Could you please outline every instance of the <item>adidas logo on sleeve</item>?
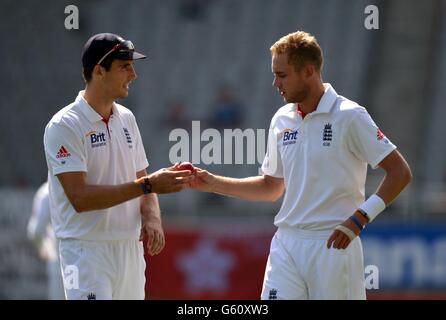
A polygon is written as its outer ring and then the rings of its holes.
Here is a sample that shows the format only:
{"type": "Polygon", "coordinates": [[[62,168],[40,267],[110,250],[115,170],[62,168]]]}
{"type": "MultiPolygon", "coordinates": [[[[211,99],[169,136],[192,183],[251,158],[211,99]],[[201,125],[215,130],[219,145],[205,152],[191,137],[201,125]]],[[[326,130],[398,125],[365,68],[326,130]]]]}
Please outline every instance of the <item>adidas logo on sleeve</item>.
{"type": "Polygon", "coordinates": [[[57,154],[56,153],[56,158],[63,158],[70,157],[71,155],[66,149],[66,148],[62,145],[59,150],[57,154]]]}

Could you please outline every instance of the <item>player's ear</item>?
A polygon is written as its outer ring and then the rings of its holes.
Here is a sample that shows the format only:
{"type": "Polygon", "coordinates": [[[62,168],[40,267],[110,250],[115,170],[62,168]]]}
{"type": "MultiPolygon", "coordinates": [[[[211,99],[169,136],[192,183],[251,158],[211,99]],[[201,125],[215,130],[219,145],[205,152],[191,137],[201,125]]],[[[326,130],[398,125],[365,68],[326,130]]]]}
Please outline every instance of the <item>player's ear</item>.
{"type": "Polygon", "coordinates": [[[312,77],[315,72],[316,72],[315,67],[313,64],[308,63],[304,66],[303,70],[304,68],[304,74],[306,78],[308,78],[312,77]]]}
{"type": "Polygon", "coordinates": [[[94,69],[93,70],[93,74],[100,79],[104,76],[105,70],[104,68],[99,65],[95,65],[94,69]]]}

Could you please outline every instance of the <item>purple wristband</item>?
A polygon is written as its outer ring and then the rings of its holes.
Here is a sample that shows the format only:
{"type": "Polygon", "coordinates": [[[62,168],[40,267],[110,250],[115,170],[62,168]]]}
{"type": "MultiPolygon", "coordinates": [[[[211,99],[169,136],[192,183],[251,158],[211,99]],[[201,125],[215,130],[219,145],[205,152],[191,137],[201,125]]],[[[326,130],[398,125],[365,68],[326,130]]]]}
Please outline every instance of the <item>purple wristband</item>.
{"type": "Polygon", "coordinates": [[[356,226],[362,231],[364,227],[363,227],[358,219],[358,218],[353,215],[348,218],[352,221],[353,221],[356,226]]]}

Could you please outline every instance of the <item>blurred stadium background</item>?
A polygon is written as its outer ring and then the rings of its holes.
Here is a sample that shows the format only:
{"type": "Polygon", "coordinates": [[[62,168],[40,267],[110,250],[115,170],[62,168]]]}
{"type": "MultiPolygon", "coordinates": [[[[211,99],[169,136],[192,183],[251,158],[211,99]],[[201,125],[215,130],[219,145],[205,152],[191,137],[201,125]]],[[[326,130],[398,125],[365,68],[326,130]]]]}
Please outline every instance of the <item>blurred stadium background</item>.
{"type": "MultiPolygon", "coordinates": [[[[170,131],[178,126],[191,131],[191,120],[201,120],[201,127],[227,125],[219,112],[218,97],[223,94],[233,107],[230,119],[235,127],[267,129],[274,111],[284,103],[271,85],[269,46],[283,35],[298,30],[308,31],[317,37],[325,55],[323,78],[341,94],[365,106],[386,135],[397,145],[410,164],[414,175],[414,182],[363,234],[366,265],[376,265],[379,269],[379,289],[367,290],[370,299],[446,298],[446,146],[443,129],[446,118],[446,109],[443,105],[446,95],[446,1],[370,0],[210,0],[120,1],[116,0],[64,1],[2,0],[0,4],[0,59],[4,76],[0,77],[0,129],[0,299],[46,299],[46,268],[26,237],[26,225],[30,215],[32,198],[39,185],[47,178],[42,139],[45,125],[56,111],[72,101],[83,87],[80,58],[83,43],[94,33],[113,32],[132,40],[139,51],[147,54],[149,59],[135,63],[139,79],[131,86],[130,95],[123,103],[136,114],[152,170],[169,166],[170,131]],[[70,4],[77,5],[80,15],[79,31],[64,29],[65,7],[70,4]],[[379,8],[379,30],[368,30],[364,27],[365,7],[372,4],[379,8]]],[[[272,222],[280,204],[253,203],[186,191],[179,194],[160,197],[167,239],[166,250],[159,256],[148,259],[148,297],[156,299],[258,299],[270,240],[274,232],[272,222]]],[[[217,173],[240,177],[257,174],[259,165],[200,165],[217,173]]],[[[373,192],[384,173],[378,170],[369,170],[367,194],[373,192]]]]}

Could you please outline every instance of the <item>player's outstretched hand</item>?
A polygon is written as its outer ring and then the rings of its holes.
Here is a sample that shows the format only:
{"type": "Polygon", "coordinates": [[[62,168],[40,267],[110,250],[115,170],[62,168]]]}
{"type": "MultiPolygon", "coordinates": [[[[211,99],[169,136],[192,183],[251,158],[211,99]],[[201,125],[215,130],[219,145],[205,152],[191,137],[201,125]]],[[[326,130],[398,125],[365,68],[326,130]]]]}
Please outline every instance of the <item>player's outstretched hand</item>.
{"type": "Polygon", "coordinates": [[[152,186],[152,192],[160,194],[177,192],[187,187],[194,178],[193,173],[189,170],[183,170],[179,171],[175,169],[175,166],[170,167],[161,169],[153,173],[148,176],[150,182],[152,186]]]}
{"type": "Polygon", "coordinates": [[[354,224],[352,220],[346,219],[340,226],[346,228],[345,232],[338,229],[335,229],[329,238],[327,242],[327,248],[331,249],[332,245],[334,249],[346,249],[353,239],[351,238],[358,236],[361,230],[354,224]],[[348,232],[350,236],[346,234],[348,232]]]}
{"type": "Polygon", "coordinates": [[[164,233],[160,219],[156,218],[148,218],[142,217],[142,225],[141,229],[140,240],[147,239],[147,250],[148,254],[152,256],[160,253],[165,245],[165,238],[164,233]]]}
{"type": "Polygon", "coordinates": [[[192,179],[189,183],[189,187],[195,190],[203,192],[212,192],[212,187],[216,180],[215,176],[211,173],[205,170],[195,167],[194,179],[192,179]]]}

